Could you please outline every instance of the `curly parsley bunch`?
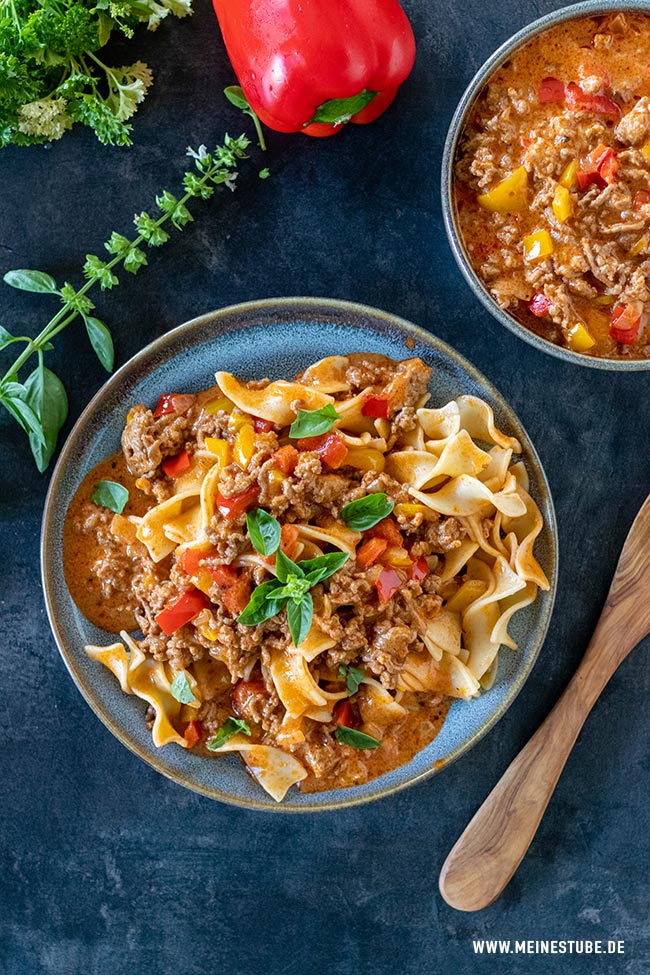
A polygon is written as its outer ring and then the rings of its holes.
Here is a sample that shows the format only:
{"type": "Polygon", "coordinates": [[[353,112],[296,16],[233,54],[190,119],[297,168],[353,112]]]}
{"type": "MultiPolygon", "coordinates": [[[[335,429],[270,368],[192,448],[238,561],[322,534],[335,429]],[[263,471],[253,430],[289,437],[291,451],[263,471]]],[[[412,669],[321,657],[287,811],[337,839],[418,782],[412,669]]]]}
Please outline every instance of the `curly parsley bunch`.
{"type": "Polygon", "coordinates": [[[182,18],[191,13],[191,0],[0,0],[0,147],[13,143],[23,145],[59,139],[76,122],[89,125],[103,144],[129,145],[131,126],[128,121],[144,98],[152,82],[152,75],[147,65],[139,60],[128,66],[114,67],[104,64],[97,55],[115,29],[130,39],[139,24],[144,23],[153,31],[168,14],[182,18]]]}

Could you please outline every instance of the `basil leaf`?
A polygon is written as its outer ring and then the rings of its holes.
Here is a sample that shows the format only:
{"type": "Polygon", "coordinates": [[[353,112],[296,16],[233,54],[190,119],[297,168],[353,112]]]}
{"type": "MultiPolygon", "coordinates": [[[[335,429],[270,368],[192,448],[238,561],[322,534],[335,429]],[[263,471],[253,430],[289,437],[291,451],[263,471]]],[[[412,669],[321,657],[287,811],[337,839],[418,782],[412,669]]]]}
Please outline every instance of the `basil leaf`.
{"type": "Polygon", "coordinates": [[[39,472],[44,473],[55,450],[59,433],[68,415],[68,403],[66,391],[60,379],[41,363],[25,381],[26,401],[38,418],[42,437],[33,431],[29,432],[30,447],[39,472]]]}
{"type": "Polygon", "coordinates": [[[364,531],[369,529],[392,513],[395,503],[382,492],[377,492],[351,502],[341,509],[340,517],[349,529],[357,531],[364,531]]]}
{"type": "Polygon", "coordinates": [[[313,615],[313,601],[310,593],[306,593],[298,602],[292,599],[287,603],[287,616],[289,628],[294,646],[298,648],[307,636],[311,627],[313,615]]]}
{"type": "Polygon", "coordinates": [[[276,552],[280,544],[281,536],[281,526],[275,518],[263,509],[259,508],[247,513],[246,518],[247,529],[252,543],[256,551],[266,557],[276,552]]]}
{"type": "Polygon", "coordinates": [[[114,348],[111,334],[107,326],[99,319],[89,316],[84,315],[84,320],[89,340],[95,353],[101,364],[108,373],[112,372],[114,363],[114,348]]]}
{"type": "Polygon", "coordinates": [[[207,749],[213,751],[217,750],[236,734],[242,733],[250,737],[251,733],[250,727],[245,721],[231,717],[230,716],[218,730],[215,737],[207,741],[206,745],[207,749]]]}
{"type": "Polygon", "coordinates": [[[37,270],[17,269],[8,271],[4,276],[3,280],[7,284],[20,290],[39,293],[56,293],[58,289],[55,279],[49,274],[37,270]]]}
{"type": "Polygon", "coordinates": [[[22,428],[30,436],[30,447],[32,438],[40,445],[44,445],[45,437],[40,420],[28,400],[29,393],[25,385],[15,382],[9,382],[2,389],[0,398],[7,409],[22,428]]]}
{"type": "Polygon", "coordinates": [[[311,560],[299,562],[298,566],[305,575],[310,584],[310,588],[314,586],[318,583],[328,578],[341,568],[349,558],[349,554],[342,552],[333,552],[316,558],[311,560]]]}
{"type": "Polygon", "coordinates": [[[105,480],[97,483],[90,499],[97,505],[102,506],[116,513],[121,514],[129,498],[129,492],[124,486],[116,482],[105,480]]]}
{"type": "Polygon", "coordinates": [[[248,626],[256,625],[274,616],[282,609],[286,602],[286,597],[278,599],[272,596],[281,586],[277,579],[272,579],[258,586],[254,589],[248,604],[237,618],[238,622],[248,626]]]}
{"type": "Polygon", "coordinates": [[[12,336],[10,332],[6,329],[0,325],[0,350],[3,349],[14,342],[21,340],[19,338],[12,336]]]}
{"type": "Polygon", "coordinates": [[[171,683],[170,688],[171,695],[178,701],[184,704],[188,704],[196,700],[189,681],[186,670],[180,670],[175,676],[171,683]]]}
{"type": "Polygon", "coordinates": [[[334,736],[342,743],[358,749],[374,749],[380,747],[381,742],[373,737],[361,732],[343,725],[339,725],[334,732],[334,736]]]}
{"type": "Polygon", "coordinates": [[[305,573],[301,567],[295,563],[284,554],[281,549],[278,549],[276,555],[276,567],[277,579],[282,583],[286,583],[291,574],[300,579],[305,578],[305,573]]]}
{"type": "Polygon", "coordinates": [[[343,99],[331,99],[323,103],[318,107],[314,116],[307,125],[314,123],[324,123],[338,125],[346,123],[355,115],[364,109],[376,97],[377,93],[365,89],[356,95],[343,99]]]}
{"type": "Polygon", "coordinates": [[[357,668],[351,665],[345,665],[343,664],[339,666],[338,675],[341,679],[345,679],[348,692],[350,696],[354,695],[358,690],[361,683],[365,675],[365,671],[361,668],[357,668]]]}
{"type": "Polygon", "coordinates": [[[292,424],[289,431],[289,437],[298,438],[316,436],[323,434],[331,430],[334,422],[338,419],[339,415],[332,404],[328,404],[318,409],[311,411],[299,410],[297,417],[292,424]]]}
{"type": "Polygon", "coordinates": [[[239,86],[229,86],[224,89],[224,94],[230,103],[240,110],[244,111],[251,108],[243,92],[243,89],[239,86]]]}

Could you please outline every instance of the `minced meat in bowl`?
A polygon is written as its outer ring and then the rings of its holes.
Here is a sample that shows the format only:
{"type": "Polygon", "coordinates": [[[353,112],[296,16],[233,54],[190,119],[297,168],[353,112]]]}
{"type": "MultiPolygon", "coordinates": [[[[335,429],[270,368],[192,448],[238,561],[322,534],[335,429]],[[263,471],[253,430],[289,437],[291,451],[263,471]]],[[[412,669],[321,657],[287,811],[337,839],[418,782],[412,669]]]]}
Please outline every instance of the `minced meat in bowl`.
{"type": "Polygon", "coordinates": [[[650,8],[635,5],[613,8],[589,3],[549,16],[515,38],[484,67],[468,90],[453,122],[447,146],[447,226],[461,267],[484,302],[488,295],[499,319],[512,328],[515,322],[564,356],[587,364],[645,368],[650,352],[650,51],[650,8]]]}

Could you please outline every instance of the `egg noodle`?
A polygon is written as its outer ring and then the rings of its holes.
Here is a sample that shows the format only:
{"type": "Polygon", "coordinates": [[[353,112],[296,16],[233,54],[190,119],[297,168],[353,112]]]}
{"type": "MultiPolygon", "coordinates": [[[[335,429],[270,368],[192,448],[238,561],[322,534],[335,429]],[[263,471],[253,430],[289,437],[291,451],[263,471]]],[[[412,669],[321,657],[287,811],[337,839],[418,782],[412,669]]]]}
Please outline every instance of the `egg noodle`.
{"type": "MultiPolygon", "coordinates": [[[[135,551],[139,547],[155,565],[190,566],[176,594],[195,591],[204,602],[183,629],[192,651],[182,669],[175,659],[155,659],[143,639],[121,632],[122,642],[85,648],[88,655],[112,671],[124,693],[136,695],[149,704],[154,745],[196,746],[204,756],[236,751],[261,786],[278,802],[291,786],[319,773],[304,760],[306,744],[317,736],[333,754],[360,758],[385,744],[424,700],[454,698],[471,701],[495,681],[500,648],[517,649],[508,629],[513,616],[550,586],[532,551],[544,522],[530,493],[519,441],[497,429],[491,407],[480,398],[466,394],[437,407],[409,379],[408,363],[418,363],[426,382],[431,372],[417,359],[402,363],[361,355],[329,357],[307,368],[296,380],[246,384],[227,372],[216,372],[215,402],[202,405],[200,416],[217,416],[219,437],[201,436],[188,445],[189,466],[167,482],[170,494],[141,516],[114,514],[111,530],[135,551]],[[286,620],[291,600],[267,621],[247,626],[221,605],[224,590],[208,572],[222,562],[248,581],[251,599],[263,584],[277,580],[279,555],[264,556],[247,536],[234,557],[222,558],[214,533],[232,518],[232,530],[246,535],[245,516],[256,509],[254,503],[235,517],[221,504],[225,471],[252,472],[265,487],[256,503],[282,526],[293,525],[286,553],[294,567],[339,552],[348,557],[346,564],[312,588],[313,617],[307,634],[296,647],[286,620]],[[237,710],[223,703],[233,685],[251,681],[273,706],[258,724],[236,722],[236,734],[207,737],[212,704],[220,691],[220,724],[228,712],[235,721],[237,710]],[[290,505],[308,457],[314,485],[334,485],[341,497],[330,496],[301,520],[290,505]],[[367,530],[346,523],[344,504],[379,493],[391,512],[367,530]],[[305,442],[290,435],[299,410],[332,417],[329,430],[305,442]],[[227,632],[249,641],[243,668],[232,673],[219,634],[227,632]],[[375,363],[374,381],[362,389],[349,378],[358,361],[375,363]],[[296,446],[294,471],[273,467],[278,449],[296,446]],[[434,551],[426,541],[440,525],[455,535],[434,551]],[[360,633],[359,649],[335,656],[355,626],[360,633]],[[274,431],[259,438],[255,432],[261,420],[274,431]],[[192,721],[204,740],[185,732],[192,721]],[[260,461],[258,446],[273,441],[260,461]],[[176,687],[182,670],[184,693],[176,687]],[[348,603],[343,589],[353,585],[348,603]],[[341,726],[353,735],[336,735],[341,726]]],[[[152,621],[150,631],[165,637],[152,621]]]]}

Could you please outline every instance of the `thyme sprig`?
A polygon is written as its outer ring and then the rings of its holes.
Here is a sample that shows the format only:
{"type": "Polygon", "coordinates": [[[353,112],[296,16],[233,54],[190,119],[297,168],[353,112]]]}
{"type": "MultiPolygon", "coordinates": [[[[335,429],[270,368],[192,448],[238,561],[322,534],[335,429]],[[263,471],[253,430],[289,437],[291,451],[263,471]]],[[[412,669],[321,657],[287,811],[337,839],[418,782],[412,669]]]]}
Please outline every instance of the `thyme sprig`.
{"type": "Polygon", "coordinates": [[[107,261],[94,254],[87,254],[83,269],[85,284],[77,288],[67,281],[59,288],[55,279],[43,271],[22,269],[9,271],[3,276],[6,283],[20,290],[58,295],[62,306],[37,336],[14,335],[0,325],[0,350],[22,343],[24,348],[0,379],[0,402],[26,432],[39,472],[46,469],[56,447],[59,432],[67,417],[68,403],[64,384],[44,363],[44,354],[53,348],[52,341],[64,329],[78,318],[83,320],[91,345],[103,367],[110,372],[114,361],[113,341],[107,325],[93,314],[95,306],[88,294],[97,284],[102,291],[111,289],[120,282],[115,270],[120,266],[127,272],[135,274],[148,263],[146,248],[160,247],[170,239],[169,227],[182,230],[193,218],[187,205],[191,199],[209,199],[221,184],[234,191],[239,162],[247,158],[246,151],[251,141],[244,135],[234,138],[226,135],[222,144],[209,153],[203,144],[196,150],[189,148],[186,153],[193,159],[194,170],[186,171],[183,178],[184,193],[178,198],[166,189],[155,198],[160,215],[156,217],[143,210],[134,217],[137,234],[132,240],[114,230],[104,245],[110,257],[107,261]],[[20,372],[34,355],[38,363],[23,382],[20,378],[20,372]]]}

